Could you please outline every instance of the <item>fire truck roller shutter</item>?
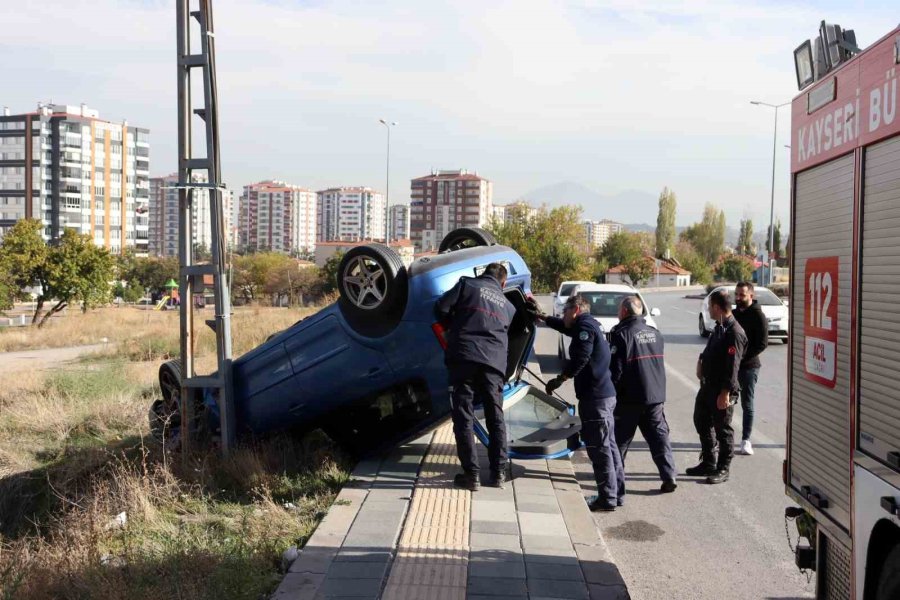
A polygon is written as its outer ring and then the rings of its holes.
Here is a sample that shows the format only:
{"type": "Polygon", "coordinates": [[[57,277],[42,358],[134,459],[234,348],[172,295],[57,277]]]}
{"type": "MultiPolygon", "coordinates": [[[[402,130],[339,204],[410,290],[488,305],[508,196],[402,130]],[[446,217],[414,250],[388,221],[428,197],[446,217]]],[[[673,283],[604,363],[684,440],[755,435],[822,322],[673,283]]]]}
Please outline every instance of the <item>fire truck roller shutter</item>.
{"type": "Polygon", "coordinates": [[[864,192],[862,208],[863,220],[860,325],[860,349],[859,447],[866,453],[900,471],[889,453],[900,453],[900,389],[897,382],[898,358],[900,354],[900,168],[900,135],[867,148],[865,159],[864,192]]]}
{"type": "Polygon", "coordinates": [[[849,476],[850,456],[848,408],[850,392],[850,326],[852,235],[854,188],[854,155],[848,154],[798,174],[795,183],[795,233],[792,275],[796,282],[791,315],[794,337],[792,347],[792,400],[789,462],[791,470],[790,486],[803,496],[805,488],[828,500],[826,506],[819,509],[845,532],[849,532],[850,520],[849,476]],[[808,284],[806,271],[807,259],[838,257],[837,307],[829,312],[835,315],[837,336],[830,359],[833,388],[816,381],[807,376],[811,349],[807,347],[808,313],[805,309],[808,284]]]}

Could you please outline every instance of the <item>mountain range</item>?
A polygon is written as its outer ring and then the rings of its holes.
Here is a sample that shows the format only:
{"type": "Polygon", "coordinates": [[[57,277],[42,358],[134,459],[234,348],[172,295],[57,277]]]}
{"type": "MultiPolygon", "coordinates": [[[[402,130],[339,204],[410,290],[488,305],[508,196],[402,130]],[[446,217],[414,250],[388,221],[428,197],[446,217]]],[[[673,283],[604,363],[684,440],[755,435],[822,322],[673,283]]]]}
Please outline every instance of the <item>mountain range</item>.
{"type": "Polygon", "coordinates": [[[583,209],[585,218],[594,220],[609,219],[623,223],[640,223],[655,222],[658,210],[658,197],[654,194],[645,191],[629,190],[610,195],[604,195],[577,182],[567,181],[541,187],[523,195],[522,198],[534,206],[545,204],[550,207],[566,205],[580,205],[583,209]]]}

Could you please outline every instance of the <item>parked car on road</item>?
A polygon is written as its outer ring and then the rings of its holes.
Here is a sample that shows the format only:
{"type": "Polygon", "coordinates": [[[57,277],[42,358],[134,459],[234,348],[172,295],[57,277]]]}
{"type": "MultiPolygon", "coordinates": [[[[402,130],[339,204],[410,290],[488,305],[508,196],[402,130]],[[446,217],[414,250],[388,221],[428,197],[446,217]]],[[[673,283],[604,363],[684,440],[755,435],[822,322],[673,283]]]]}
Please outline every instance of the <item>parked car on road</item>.
{"type": "Polygon", "coordinates": [[[562,316],[562,311],[565,304],[573,289],[579,285],[589,285],[593,283],[588,281],[563,281],[560,285],[558,291],[552,294],[554,300],[552,312],[553,316],[562,316]]]}
{"type": "MultiPolygon", "coordinates": [[[[754,296],[767,319],[769,330],[768,334],[770,339],[780,339],[786,344],[788,340],[789,312],[786,304],[776,295],[772,291],[765,287],[754,286],[754,296]]],[[[715,320],[710,317],[709,308],[709,297],[714,291],[726,290],[734,297],[734,286],[719,286],[703,299],[699,315],[698,324],[699,332],[702,337],[708,337],[716,326],[715,320]]]]}
{"type": "MultiPolygon", "coordinates": [[[[580,422],[569,405],[522,380],[523,371],[535,339],[535,325],[525,311],[526,295],[530,293],[530,271],[521,257],[510,248],[497,244],[487,231],[462,228],[447,235],[440,254],[418,258],[406,269],[395,251],[378,243],[354,248],[345,254],[338,268],[339,301],[271,336],[267,341],[233,362],[234,402],[239,434],[259,434],[279,429],[324,429],[332,438],[356,453],[363,454],[414,438],[444,420],[451,411],[444,355],[446,330],[434,317],[434,302],[463,276],[477,277],[490,262],[502,262],[510,272],[504,293],[519,310],[509,330],[509,356],[503,393],[511,457],[544,458],[568,455],[575,446],[580,422]]],[[[181,367],[175,360],[160,367],[160,384],[164,398],[155,404],[150,418],[158,437],[178,440],[181,367]]],[[[203,403],[196,410],[201,416],[195,426],[215,434],[219,424],[216,388],[203,390],[203,403]]],[[[477,437],[488,441],[483,418],[474,424],[477,437]]]]}
{"type": "MultiPolygon", "coordinates": [[[[608,339],[610,331],[619,322],[618,311],[622,300],[628,296],[638,296],[644,305],[644,318],[646,323],[655,328],[659,328],[653,318],[660,315],[661,311],[657,308],[650,308],[646,301],[636,289],[628,285],[612,284],[601,284],[587,282],[576,285],[571,291],[571,295],[581,294],[591,303],[591,314],[599,323],[603,329],[608,339]]],[[[565,335],[559,333],[558,350],[559,359],[568,359],[568,341],[565,335]]]]}

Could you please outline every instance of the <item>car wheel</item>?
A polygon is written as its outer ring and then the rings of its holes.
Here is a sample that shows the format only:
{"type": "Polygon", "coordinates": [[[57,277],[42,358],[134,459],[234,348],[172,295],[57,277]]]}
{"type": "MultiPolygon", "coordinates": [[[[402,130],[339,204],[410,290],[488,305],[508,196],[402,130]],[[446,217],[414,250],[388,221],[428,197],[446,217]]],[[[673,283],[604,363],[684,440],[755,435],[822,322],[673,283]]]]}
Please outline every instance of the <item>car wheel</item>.
{"type": "Polygon", "coordinates": [[[171,449],[178,444],[180,434],[181,360],[170,360],[160,365],[158,378],[162,399],[156,400],[153,404],[150,411],[150,430],[154,438],[171,449]]]}
{"type": "Polygon", "coordinates": [[[699,317],[699,332],[700,336],[705,338],[709,337],[710,333],[706,328],[704,320],[701,314],[699,317]]]}
{"type": "Polygon", "coordinates": [[[444,252],[457,250],[470,247],[496,245],[497,241],[493,234],[483,229],[475,227],[463,227],[454,230],[444,237],[439,246],[439,252],[444,252]]]}
{"type": "Polygon", "coordinates": [[[338,287],[340,294],[340,305],[343,313],[354,328],[361,333],[374,332],[373,327],[393,327],[398,322],[407,301],[406,270],[399,255],[392,249],[379,243],[354,248],[347,252],[341,261],[338,271],[338,287]]]}

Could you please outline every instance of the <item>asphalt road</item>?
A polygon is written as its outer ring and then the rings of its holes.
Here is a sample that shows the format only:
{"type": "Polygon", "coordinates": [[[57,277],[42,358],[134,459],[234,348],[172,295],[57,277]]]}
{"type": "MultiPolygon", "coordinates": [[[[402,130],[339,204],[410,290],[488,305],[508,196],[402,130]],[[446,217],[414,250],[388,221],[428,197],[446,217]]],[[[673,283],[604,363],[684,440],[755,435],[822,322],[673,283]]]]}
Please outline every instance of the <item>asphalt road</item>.
{"type": "MultiPolygon", "coordinates": [[[[814,585],[795,568],[785,532],[784,508],[791,504],[785,495],[781,477],[784,455],[787,346],[775,341],[762,356],[763,365],[756,393],[756,415],[752,439],[756,453],[752,456],[735,456],[730,482],[715,486],[706,485],[701,478],[680,477],[677,492],[660,496],[658,474],[639,432],[626,458],[628,492],[624,506],[612,513],[594,514],[633,600],[670,599],[782,600],[814,597],[814,585]]],[[[700,300],[684,298],[684,292],[644,293],[646,301],[663,312],[656,320],[666,340],[667,390],[666,410],[678,473],[698,462],[699,445],[692,419],[694,399],[698,386],[694,373],[697,357],[705,343],[697,328],[700,300]]],[[[544,374],[551,376],[559,372],[556,331],[540,328],[535,349],[544,374]]],[[[740,440],[742,410],[735,409],[735,439],[740,440]]],[[[562,397],[576,401],[570,381],[561,388],[562,397]]],[[[575,457],[586,477],[586,459],[580,451],[575,457]]],[[[540,299],[549,313],[550,297],[540,299]]],[[[796,531],[791,524],[791,539],[796,543],[796,531]]]]}

